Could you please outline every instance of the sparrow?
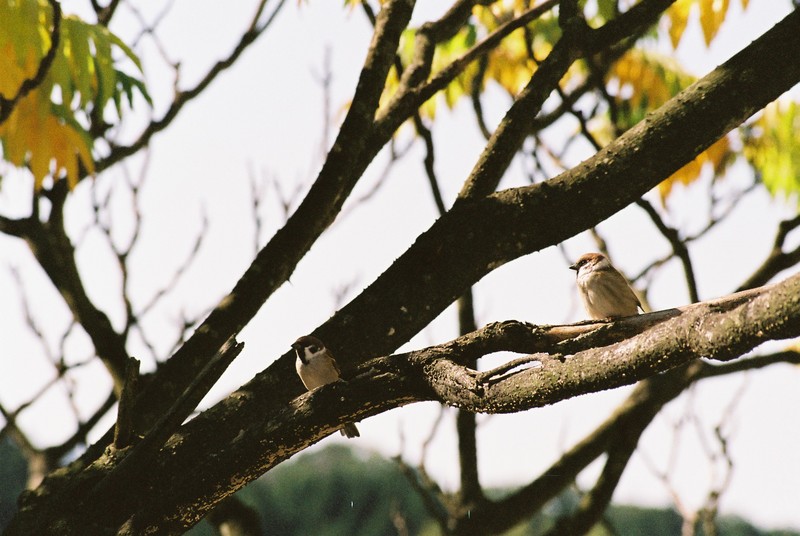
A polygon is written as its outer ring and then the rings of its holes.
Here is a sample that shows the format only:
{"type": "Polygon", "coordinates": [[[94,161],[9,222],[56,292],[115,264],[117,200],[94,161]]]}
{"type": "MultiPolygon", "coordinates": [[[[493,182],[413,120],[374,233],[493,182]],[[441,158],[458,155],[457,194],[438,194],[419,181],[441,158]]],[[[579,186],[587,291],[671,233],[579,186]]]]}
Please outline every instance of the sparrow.
{"type": "Polygon", "coordinates": [[[586,310],[592,319],[608,319],[636,315],[641,306],[640,301],[623,276],[614,268],[606,257],[599,253],[585,253],[569,268],[577,272],[576,278],[580,296],[586,310]]]}
{"type": "MultiPolygon", "coordinates": [[[[296,370],[305,387],[310,391],[326,384],[342,380],[340,370],[335,360],[330,352],[318,338],[311,336],[300,336],[291,346],[297,354],[296,364],[296,370]]],[[[345,423],[340,430],[342,435],[351,438],[361,436],[354,423],[345,423]]]]}

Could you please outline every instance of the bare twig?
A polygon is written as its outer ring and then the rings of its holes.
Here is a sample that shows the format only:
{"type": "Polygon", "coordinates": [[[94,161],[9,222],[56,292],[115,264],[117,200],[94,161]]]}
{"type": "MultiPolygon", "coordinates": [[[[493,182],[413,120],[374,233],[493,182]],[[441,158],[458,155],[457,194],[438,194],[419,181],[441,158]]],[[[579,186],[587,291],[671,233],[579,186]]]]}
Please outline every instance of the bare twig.
{"type": "Polygon", "coordinates": [[[201,226],[197,233],[192,246],[184,260],[173,273],[169,281],[153,294],[153,296],[133,315],[134,323],[138,324],[140,319],[147,313],[167,294],[174,289],[177,283],[192,265],[197,257],[207,233],[209,223],[207,215],[203,212],[201,216],[201,226]]]}
{"type": "Polygon", "coordinates": [[[787,238],[789,234],[800,226],[800,215],[781,222],[773,244],[773,248],[767,258],[762,264],[739,288],[744,289],[756,287],[764,284],[781,271],[789,268],[800,262],[800,245],[789,251],[785,252],[783,250],[787,238]]]}
{"type": "Polygon", "coordinates": [[[264,181],[257,182],[254,171],[249,169],[249,176],[251,203],[252,218],[254,225],[254,235],[253,239],[254,251],[255,255],[262,246],[261,241],[262,232],[264,224],[264,220],[261,211],[261,207],[264,195],[264,181]]]}
{"type": "MultiPolygon", "coordinates": [[[[711,196],[712,202],[707,223],[698,231],[683,238],[683,243],[687,245],[705,236],[720,223],[726,220],[741,199],[756,188],[757,184],[754,182],[746,188],[735,193],[727,202],[721,210],[719,214],[714,215],[714,208],[721,203],[721,199],[711,196]]],[[[675,255],[674,249],[670,254],[655,260],[646,266],[637,274],[630,279],[635,282],[646,277],[654,270],[662,266],[672,259],[675,255]]]]}
{"type": "Polygon", "coordinates": [[[175,118],[183,107],[203,92],[217,76],[232,66],[246,49],[255,42],[258,37],[270,26],[285,3],[285,0],[279,0],[277,5],[264,22],[260,21],[268,0],[261,0],[247,30],[243,34],[239,42],[225,59],[219,60],[192,89],[178,91],[172,103],[162,118],[151,122],[133,143],[127,146],[113,145],[110,154],[96,163],[95,170],[99,172],[127,157],[136,153],[148,144],[152,136],[166,128],[175,118]]]}

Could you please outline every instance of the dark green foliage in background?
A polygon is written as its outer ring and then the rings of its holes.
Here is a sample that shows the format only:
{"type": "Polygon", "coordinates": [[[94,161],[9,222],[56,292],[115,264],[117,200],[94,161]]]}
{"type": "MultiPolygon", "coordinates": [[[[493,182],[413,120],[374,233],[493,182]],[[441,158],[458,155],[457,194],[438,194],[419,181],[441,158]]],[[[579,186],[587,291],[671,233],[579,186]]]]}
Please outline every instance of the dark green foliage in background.
{"type": "Polygon", "coordinates": [[[0,531],[2,531],[16,511],[16,500],[20,493],[25,489],[27,474],[26,462],[20,452],[7,438],[3,437],[0,441],[0,531]]]}
{"type": "Polygon", "coordinates": [[[421,500],[393,463],[376,454],[339,445],[333,445],[320,451],[301,455],[287,463],[279,466],[241,491],[238,496],[243,502],[259,511],[264,533],[270,535],[308,535],[323,536],[346,535],[385,535],[398,534],[392,520],[402,518],[410,535],[423,533],[423,525],[430,522],[421,500]]]}
{"type": "MultiPolygon", "coordinates": [[[[374,453],[335,444],[318,451],[303,454],[279,466],[245,488],[236,496],[259,513],[263,534],[273,536],[387,536],[398,534],[395,522],[404,523],[408,534],[416,536],[433,536],[442,534],[426,510],[419,496],[393,462],[374,453]]],[[[632,506],[612,506],[605,516],[605,522],[594,527],[588,536],[636,535],[673,536],[681,533],[682,518],[673,510],[640,508],[632,506]]],[[[16,510],[16,498],[24,488],[26,480],[26,466],[23,457],[7,439],[0,441],[0,533],[16,510]]],[[[539,515],[508,532],[505,536],[537,536],[552,526],[553,518],[570,511],[577,503],[576,496],[567,494],[546,507],[546,515],[539,515]]],[[[739,517],[723,516],[717,522],[718,536],[800,536],[799,531],[761,531],[739,517]]],[[[215,530],[204,521],[187,533],[193,536],[215,536],[215,530]]],[[[699,527],[696,536],[706,536],[699,527]]],[[[495,490],[491,495],[503,495],[501,491],[495,490]]]]}

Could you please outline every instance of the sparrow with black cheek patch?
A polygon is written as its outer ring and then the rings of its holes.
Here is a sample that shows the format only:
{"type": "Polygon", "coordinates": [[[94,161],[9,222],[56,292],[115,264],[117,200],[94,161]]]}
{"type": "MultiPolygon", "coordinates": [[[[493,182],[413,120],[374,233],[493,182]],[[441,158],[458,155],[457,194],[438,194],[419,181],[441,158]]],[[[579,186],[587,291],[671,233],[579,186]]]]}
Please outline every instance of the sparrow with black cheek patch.
{"type": "Polygon", "coordinates": [[[641,305],[638,298],[622,275],[614,268],[606,257],[599,253],[588,253],[581,256],[570,268],[576,271],[577,283],[581,299],[587,312],[592,319],[608,319],[636,315],[641,305]]]}
{"type": "MultiPolygon", "coordinates": [[[[296,370],[302,382],[309,391],[332,382],[341,381],[341,375],[340,370],[333,356],[320,340],[312,336],[301,336],[291,346],[297,353],[296,370]]],[[[340,430],[341,434],[349,438],[361,436],[354,423],[346,423],[340,430]]]]}

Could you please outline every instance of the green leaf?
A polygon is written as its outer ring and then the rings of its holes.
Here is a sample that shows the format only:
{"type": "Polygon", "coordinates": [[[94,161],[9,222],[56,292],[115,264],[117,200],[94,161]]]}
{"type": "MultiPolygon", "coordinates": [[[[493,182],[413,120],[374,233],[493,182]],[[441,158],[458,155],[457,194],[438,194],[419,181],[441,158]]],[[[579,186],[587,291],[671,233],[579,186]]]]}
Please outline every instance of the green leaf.
{"type": "Polygon", "coordinates": [[[800,195],[800,114],[797,103],[793,101],[781,102],[779,101],[768,106],[758,120],[744,129],[744,138],[745,142],[744,153],[751,165],[759,171],[763,182],[773,196],[782,195],[788,197],[800,195]]]}
{"type": "MultiPolygon", "coordinates": [[[[114,56],[115,51],[122,51],[121,61],[130,60],[140,73],[142,63],[129,47],[105,27],[87,23],[74,16],[65,16],[61,19],[59,48],[43,82],[18,103],[8,120],[0,126],[0,145],[4,159],[18,166],[26,166],[33,172],[35,188],[40,187],[46,175],[58,179],[66,177],[71,187],[80,179],[80,169],[93,171],[92,150],[93,141],[86,130],[90,115],[101,116],[109,102],[113,102],[117,116],[121,117],[123,98],[131,107],[135,92],[139,92],[148,103],[152,102],[143,82],[118,69],[114,56]]],[[[44,0],[0,0],[0,94],[8,98],[16,94],[23,81],[34,76],[43,58],[50,51],[52,16],[50,4],[44,0]]]]}

